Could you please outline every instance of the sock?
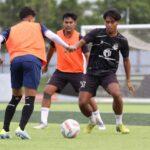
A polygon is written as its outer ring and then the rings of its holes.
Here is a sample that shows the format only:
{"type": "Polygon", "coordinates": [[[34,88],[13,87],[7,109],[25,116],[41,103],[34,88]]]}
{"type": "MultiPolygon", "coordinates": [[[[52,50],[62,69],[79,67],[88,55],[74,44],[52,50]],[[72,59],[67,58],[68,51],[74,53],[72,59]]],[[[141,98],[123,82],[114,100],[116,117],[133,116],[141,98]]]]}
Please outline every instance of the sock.
{"type": "Polygon", "coordinates": [[[122,114],[120,115],[115,115],[116,121],[116,125],[118,125],[122,124],[122,114]]]}
{"type": "Polygon", "coordinates": [[[46,126],[48,123],[48,118],[49,112],[49,108],[45,107],[42,107],[41,110],[41,123],[44,123],[46,126]]]}
{"type": "Polygon", "coordinates": [[[35,96],[29,96],[25,97],[25,104],[22,110],[22,113],[20,122],[19,127],[20,125],[21,130],[24,130],[27,123],[30,118],[31,115],[34,109],[34,104],[35,96]]]}
{"type": "Polygon", "coordinates": [[[5,113],[4,122],[3,128],[7,133],[9,130],[10,123],[14,115],[16,108],[22,97],[23,96],[15,96],[13,95],[11,100],[7,106],[6,109],[5,113]]]}
{"type": "Polygon", "coordinates": [[[89,124],[96,125],[96,120],[94,116],[92,114],[89,118],[89,124]]]}
{"type": "Polygon", "coordinates": [[[99,110],[94,111],[96,112],[92,112],[92,114],[96,119],[96,121],[98,124],[100,124],[98,123],[103,124],[102,118],[101,118],[99,110]]]}

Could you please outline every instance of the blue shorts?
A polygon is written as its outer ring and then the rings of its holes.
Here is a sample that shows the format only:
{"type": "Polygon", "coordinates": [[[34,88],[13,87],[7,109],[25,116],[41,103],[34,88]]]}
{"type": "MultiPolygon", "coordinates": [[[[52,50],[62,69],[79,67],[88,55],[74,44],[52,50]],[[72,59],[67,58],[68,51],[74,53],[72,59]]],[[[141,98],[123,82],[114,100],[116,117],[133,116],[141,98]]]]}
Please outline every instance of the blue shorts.
{"type": "Polygon", "coordinates": [[[11,63],[11,68],[10,66],[11,74],[11,87],[14,89],[18,89],[22,87],[23,86],[27,88],[36,89],[37,89],[40,81],[41,75],[41,65],[39,65],[36,63],[32,61],[15,62],[15,61],[11,63]]]}

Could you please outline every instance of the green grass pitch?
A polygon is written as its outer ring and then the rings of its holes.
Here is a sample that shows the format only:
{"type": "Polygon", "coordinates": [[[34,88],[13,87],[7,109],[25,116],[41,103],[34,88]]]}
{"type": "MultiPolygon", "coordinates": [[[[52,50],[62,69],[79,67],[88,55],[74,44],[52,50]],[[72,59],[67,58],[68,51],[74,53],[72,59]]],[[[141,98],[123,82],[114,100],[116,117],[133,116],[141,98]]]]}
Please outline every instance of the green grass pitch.
{"type": "MultiPolygon", "coordinates": [[[[19,139],[14,135],[14,131],[17,127],[21,112],[22,104],[17,108],[17,111],[13,119],[11,126],[11,131],[12,139],[6,140],[0,140],[0,150],[144,150],[149,150],[150,146],[150,104],[126,104],[124,108],[125,113],[124,116],[124,120],[125,124],[127,124],[130,129],[131,133],[126,135],[119,134],[115,132],[115,121],[114,116],[112,112],[111,104],[98,104],[101,111],[101,115],[106,125],[106,131],[99,131],[97,127],[94,128],[91,134],[87,134],[83,133],[83,129],[88,121],[88,119],[83,116],[80,112],[78,108],[77,104],[73,103],[72,104],[58,103],[53,103],[49,117],[49,127],[43,130],[37,130],[32,128],[39,122],[40,114],[40,104],[36,104],[34,112],[26,129],[30,135],[32,139],[30,140],[23,140],[19,139]],[[81,131],[79,135],[74,139],[66,139],[61,135],[60,130],[60,125],[64,120],[70,118],[77,120],[81,126],[81,131]]],[[[0,128],[2,128],[4,114],[4,110],[7,105],[0,103],[0,128]]]]}

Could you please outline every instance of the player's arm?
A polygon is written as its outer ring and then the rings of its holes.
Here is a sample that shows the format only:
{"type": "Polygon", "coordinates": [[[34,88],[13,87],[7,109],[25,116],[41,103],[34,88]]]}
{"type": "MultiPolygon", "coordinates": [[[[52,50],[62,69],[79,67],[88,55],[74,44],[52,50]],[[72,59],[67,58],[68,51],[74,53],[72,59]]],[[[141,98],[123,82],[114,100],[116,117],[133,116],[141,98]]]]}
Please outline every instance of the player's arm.
{"type": "Polygon", "coordinates": [[[88,33],[78,42],[74,45],[73,45],[75,49],[80,48],[84,45],[89,43],[93,41],[94,38],[97,33],[98,29],[95,29],[93,30],[88,33]]]}
{"type": "Polygon", "coordinates": [[[47,63],[44,67],[43,65],[42,71],[43,73],[47,72],[49,63],[55,51],[55,47],[51,46],[50,47],[50,48],[47,54],[47,63]]]}
{"type": "Polygon", "coordinates": [[[126,41],[125,40],[123,44],[122,42],[122,46],[123,46],[121,51],[123,58],[124,70],[125,68],[126,81],[128,88],[130,92],[130,93],[134,95],[135,91],[135,90],[132,84],[130,76],[131,70],[131,65],[129,57],[129,48],[127,40],[126,41]]]}
{"type": "MultiPolygon", "coordinates": [[[[82,52],[86,60],[86,67],[87,65],[89,60],[90,52],[87,44],[83,44],[82,48],[81,46],[82,52]]],[[[83,38],[81,34],[79,37],[79,40],[83,38]]]]}
{"type": "Polygon", "coordinates": [[[129,57],[123,59],[124,66],[126,77],[126,81],[129,82],[131,81],[130,76],[131,65],[129,57]]]}
{"type": "Polygon", "coordinates": [[[43,25],[41,25],[43,35],[54,42],[55,42],[63,46],[65,49],[69,51],[69,50],[73,50],[74,48],[69,46],[68,44],[63,41],[60,37],[49,29],[47,28],[43,25]]]}
{"type": "Polygon", "coordinates": [[[84,53],[84,54],[86,61],[86,67],[88,64],[89,60],[90,52],[88,52],[84,53]]]}
{"type": "MultiPolygon", "coordinates": [[[[8,38],[10,31],[10,29],[6,29],[8,30],[4,30],[0,35],[0,51],[1,49],[1,44],[5,42],[6,42],[6,41],[8,38]]],[[[0,60],[0,66],[3,62],[3,59],[1,57],[0,60]]]]}
{"type": "Polygon", "coordinates": [[[136,94],[135,93],[135,90],[132,84],[130,77],[130,72],[131,68],[130,59],[128,58],[126,58],[123,60],[124,64],[125,71],[126,77],[126,82],[129,90],[132,95],[136,94]]]}
{"type": "Polygon", "coordinates": [[[73,45],[75,49],[81,48],[82,46],[86,44],[86,41],[83,39],[81,39],[81,40],[74,45],[73,45]]]}

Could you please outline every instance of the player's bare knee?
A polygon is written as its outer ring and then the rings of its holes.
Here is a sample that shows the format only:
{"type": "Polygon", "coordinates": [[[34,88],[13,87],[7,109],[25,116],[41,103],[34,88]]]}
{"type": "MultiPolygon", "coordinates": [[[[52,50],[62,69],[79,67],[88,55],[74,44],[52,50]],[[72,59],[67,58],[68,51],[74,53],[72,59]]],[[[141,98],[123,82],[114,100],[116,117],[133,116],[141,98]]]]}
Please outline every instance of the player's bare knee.
{"type": "Polygon", "coordinates": [[[120,91],[116,91],[112,93],[113,98],[118,99],[118,100],[121,99],[122,96],[120,91]]]}

